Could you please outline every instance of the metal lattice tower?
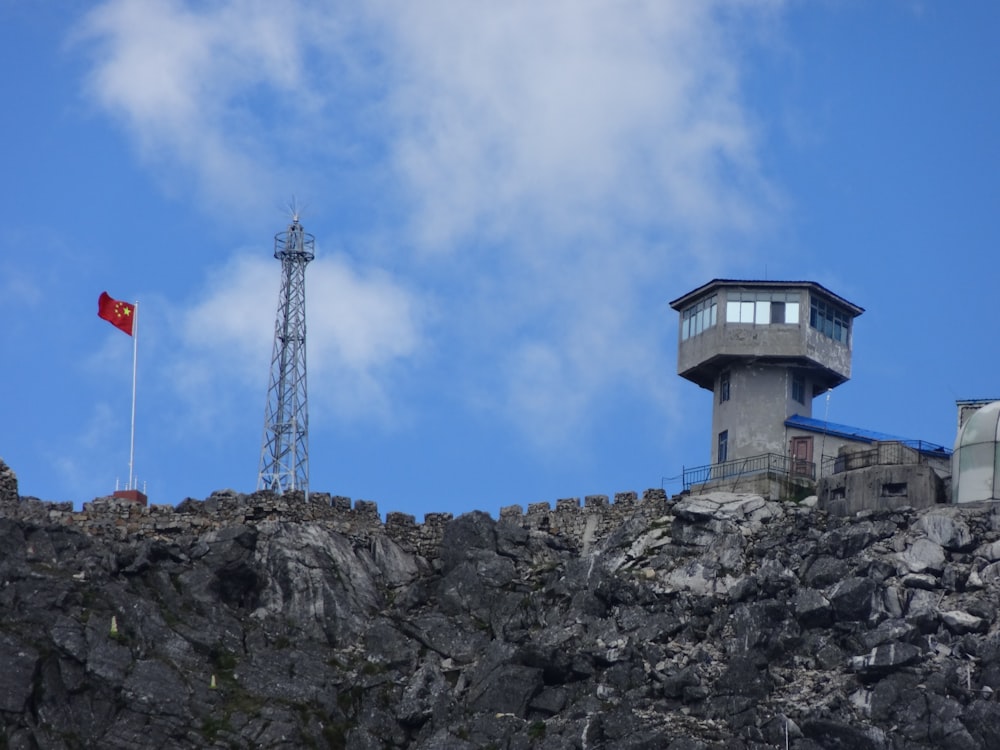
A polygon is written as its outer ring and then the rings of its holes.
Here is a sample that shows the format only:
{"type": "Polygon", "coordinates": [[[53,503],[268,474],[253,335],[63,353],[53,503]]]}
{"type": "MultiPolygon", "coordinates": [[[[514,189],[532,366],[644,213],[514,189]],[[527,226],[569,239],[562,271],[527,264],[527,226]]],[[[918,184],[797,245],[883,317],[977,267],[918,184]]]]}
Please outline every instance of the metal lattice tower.
{"type": "Polygon", "coordinates": [[[287,231],[276,234],[274,257],[282,263],[282,283],[277,313],[257,488],[271,490],[279,494],[292,490],[302,490],[308,499],[308,428],[306,350],[305,268],[314,257],[315,238],[304,231],[295,213],[287,231]]]}

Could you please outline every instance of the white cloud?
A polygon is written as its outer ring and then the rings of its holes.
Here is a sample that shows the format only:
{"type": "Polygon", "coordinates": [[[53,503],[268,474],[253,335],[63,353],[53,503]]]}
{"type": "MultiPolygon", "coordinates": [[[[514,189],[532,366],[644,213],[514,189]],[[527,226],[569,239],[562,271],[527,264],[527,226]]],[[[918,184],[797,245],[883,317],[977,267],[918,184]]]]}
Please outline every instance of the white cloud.
{"type": "MultiPolygon", "coordinates": [[[[561,0],[494,3],[436,0],[414,3],[378,0],[359,9],[336,3],[281,4],[244,0],[198,5],[175,0],[108,0],[89,15],[84,33],[97,50],[89,87],[99,105],[118,116],[158,169],[180,163],[213,204],[228,206],[235,221],[274,199],[295,176],[325,195],[349,190],[337,180],[347,166],[361,200],[379,208],[359,231],[382,241],[381,261],[400,271],[393,277],[355,270],[345,262],[317,260],[309,269],[310,393],[328,378],[341,379],[331,398],[338,410],[365,403],[384,415],[390,398],[383,379],[390,365],[412,357],[432,333],[462,394],[549,441],[572,434],[595,404],[624,388],[643,393],[655,409],[666,409],[671,401],[673,352],[664,350],[675,320],[663,303],[746,251],[739,240],[768,224],[776,199],[758,163],[758,135],[743,96],[740,66],[758,23],[768,21],[781,0],[729,2],[702,0],[561,0]],[[427,330],[423,303],[406,288],[419,285],[442,306],[436,329],[427,330]]],[[[195,312],[220,321],[214,332],[188,327],[188,342],[210,352],[209,335],[259,383],[273,325],[273,304],[258,289],[276,290],[274,264],[240,261],[195,312]]],[[[210,370],[186,368],[193,388],[210,370]]]]}
{"type": "Polygon", "coordinates": [[[396,71],[390,100],[400,127],[394,152],[416,205],[414,227],[425,244],[446,247],[469,237],[506,239],[542,232],[546,239],[576,237],[606,223],[637,227],[667,227],[687,233],[712,233],[753,223],[754,195],[744,191],[747,181],[762,189],[754,167],[753,134],[741,105],[736,55],[718,19],[718,4],[709,2],[632,2],[627,4],[562,0],[544,3],[515,2],[489,6],[444,1],[405,5],[385,3],[384,22],[393,35],[389,57],[396,71]]]}
{"type": "Polygon", "coordinates": [[[288,147],[298,126],[296,121],[316,106],[303,82],[303,50],[312,39],[329,31],[322,18],[303,4],[279,4],[254,0],[238,0],[198,7],[175,0],[109,0],[90,12],[77,36],[92,44],[94,60],[87,89],[99,105],[120,119],[139,145],[143,157],[170,179],[177,179],[176,166],[194,175],[201,195],[212,207],[221,206],[231,211],[254,211],[267,204],[259,188],[274,173],[284,174],[276,148],[288,147]]]}
{"type": "MultiPolygon", "coordinates": [[[[351,417],[376,415],[388,419],[389,396],[382,378],[397,363],[417,355],[422,341],[422,303],[403,284],[380,271],[355,267],[342,255],[315,259],[306,269],[307,359],[311,408],[351,417]]],[[[242,255],[213,273],[202,298],[184,312],[180,323],[181,341],[172,373],[176,386],[200,409],[207,409],[236,382],[251,394],[256,393],[263,405],[280,287],[280,265],[277,261],[242,255]]]]}

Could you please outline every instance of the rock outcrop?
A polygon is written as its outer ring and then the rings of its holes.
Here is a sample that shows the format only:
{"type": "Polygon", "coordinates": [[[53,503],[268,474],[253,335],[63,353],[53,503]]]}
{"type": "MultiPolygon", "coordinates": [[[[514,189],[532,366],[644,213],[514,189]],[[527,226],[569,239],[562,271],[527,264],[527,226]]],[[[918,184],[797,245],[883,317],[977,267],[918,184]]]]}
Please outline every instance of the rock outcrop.
{"type": "Polygon", "coordinates": [[[444,523],[435,547],[402,544],[386,532],[352,536],[319,522],[262,518],[194,533],[190,529],[131,539],[18,516],[13,508],[0,521],[0,745],[12,748],[247,748],[580,749],[762,750],[766,748],[881,750],[985,750],[1000,747],[1000,545],[1000,510],[991,505],[871,513],[850,519],[830,518],[813,507],[721,494],[658,500],[658,515],[641,508],[606,534],[573,535],[475,512],[444,523]]]}

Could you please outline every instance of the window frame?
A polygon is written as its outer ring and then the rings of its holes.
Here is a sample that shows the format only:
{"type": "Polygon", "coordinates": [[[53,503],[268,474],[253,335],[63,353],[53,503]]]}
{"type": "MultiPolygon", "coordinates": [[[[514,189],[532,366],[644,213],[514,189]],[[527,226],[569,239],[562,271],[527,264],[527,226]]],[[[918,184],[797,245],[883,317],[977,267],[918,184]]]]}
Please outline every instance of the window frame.
{"type": "Polygon", "coordinates": [[[806,385],[804,376],[800,374],[792,374],[791,391],[791,395],[793,400],[804,406],[805,404],[805,391],[806,385]]]}
{"type": "Polygon", "coordinates": [[[717,324],[718,316],[718,304],[717,295],[713,294],[700,300],[682,311],[681,316],[681,329],[680,340],[685,341],[703,333],[717,324]]]}
{"type": "Polygon", "coordinates": [[[801,292],[796,291],[732,290],[726,293],[725,324],[768,325],[800,325],[801,292]]]}
{"type": "Polygon", "coordinates": [[[810,304],[810,327],[832,340],[849,347],[851,334],[852,318],[850,314],[838,305],[822,298],[812,297],[810,304]]]}

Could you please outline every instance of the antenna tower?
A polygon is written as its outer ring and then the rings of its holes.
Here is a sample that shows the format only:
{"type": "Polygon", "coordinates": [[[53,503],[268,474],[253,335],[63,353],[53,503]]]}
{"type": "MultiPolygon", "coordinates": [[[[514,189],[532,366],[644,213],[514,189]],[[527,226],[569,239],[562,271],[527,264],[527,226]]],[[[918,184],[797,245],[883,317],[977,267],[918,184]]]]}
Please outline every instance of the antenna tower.
{"type": "Polygon", "coordinates": [[[281,494],[291,490],[302,490],[308,500],[308,424],[306,358],[305,267],[314,258],[315,237],[303,231],[297,212],[293,212],[292,221],[287,231],[276,234],[274,256],[282,265],[282,282],[277,312],[257,488],[281,494]]]}

